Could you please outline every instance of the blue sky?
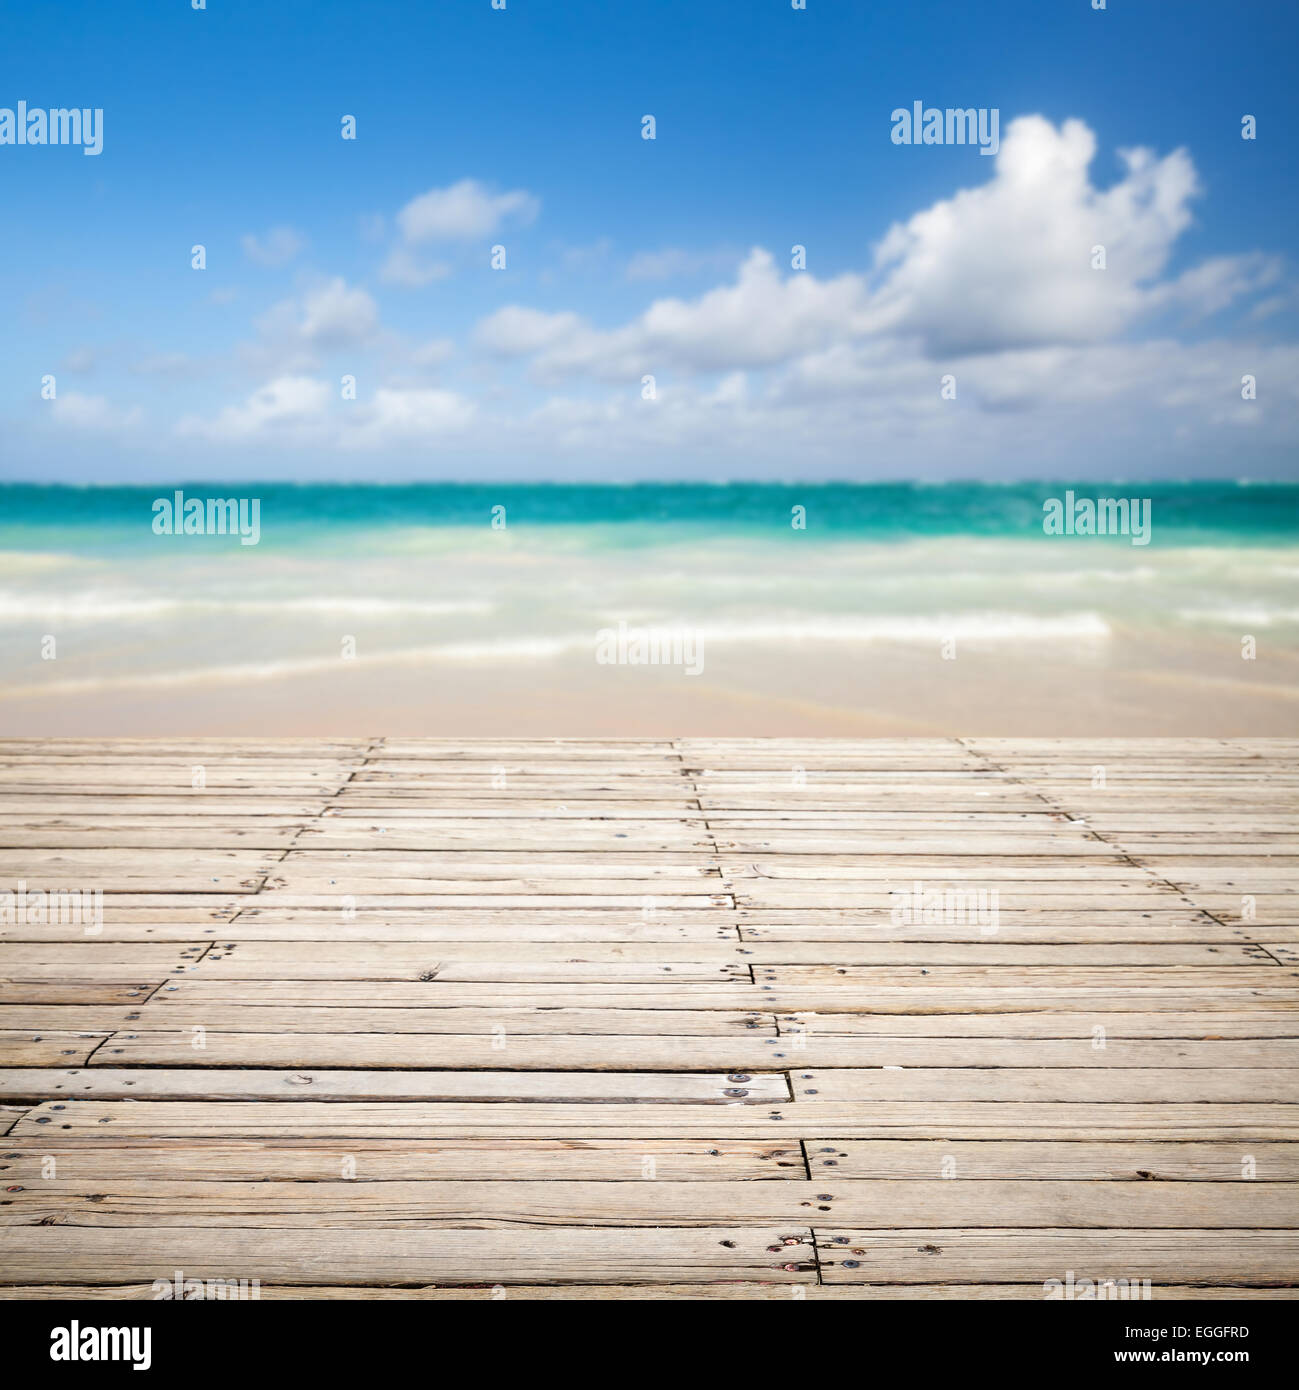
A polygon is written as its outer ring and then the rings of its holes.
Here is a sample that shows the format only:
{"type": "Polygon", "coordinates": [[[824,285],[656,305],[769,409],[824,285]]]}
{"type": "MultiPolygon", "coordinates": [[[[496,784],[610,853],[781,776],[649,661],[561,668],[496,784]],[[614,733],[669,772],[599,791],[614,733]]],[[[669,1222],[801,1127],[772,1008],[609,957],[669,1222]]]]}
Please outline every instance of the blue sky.
{"type": "Polygon", "coordinates": [[[0,145],[0,477],[25,479],[834,477],[1298,475],[1299,361],[1292,255],[1299,197],[1294,138],[1299,119],[1290,61],[1299,37],[1299,6],[1276,2],[1067,0],[898,5],[786,0],[531,0],[347,3],[170,3],[1,5],[0,105],[102,107],[104,152],[0,145]],[[999,110],[1001,151],[893,144],[890,112],[913,103],[999,110]],[[1257,117],[1258,140],[1240,139],[1243,114],[1257,117]],[[340,139],[342,115],[356,116],[357,140],[340,139]],[[207,269],[190,268],[192,245],[206,247],[207,269]],[[642,115],[655,115],[657,139],[641,139],[642,115]],[[1241,400],[1243,376],[1257,378],[1257,400],[1241,400]],[[791,268],[792,246],[806,246],[806,270],[791,268]],[[1089,263],[1096,242],[1107,246],[1105,270],[1089,263]]]}

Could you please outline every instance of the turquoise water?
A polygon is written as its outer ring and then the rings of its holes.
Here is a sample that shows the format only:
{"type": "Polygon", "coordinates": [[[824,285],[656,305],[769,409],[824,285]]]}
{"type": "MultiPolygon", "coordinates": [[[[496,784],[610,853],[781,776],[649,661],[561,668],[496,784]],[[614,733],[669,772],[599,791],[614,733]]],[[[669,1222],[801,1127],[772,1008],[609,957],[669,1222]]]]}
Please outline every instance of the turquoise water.
{"type": "Polygon", "coordinates": [[[154,535],[152,503],[173,489],[2,486],[0,495],[0,694],[39,699],[65,692],[259,682],[338,669],[340,643],[351,638],[370,672],[426,668],[431,688],[458,667],[568,663],[589,673],[597,632],[617,624],[698,629],[714,652],[754,666],[799,663],[832,673],[868,653],[935,649],[948,637],[1042,664],[1078,659],[1103,666],[1154,640],[1179,642],[1219,660],[1250,633],[1276,651],[1299,651],[1299,486],[1227,483],[1074,484],[1077,495],[1150,499],[1151,543],[1135,546],[1128,537],[1044,536],[1041,505],[1066,485],[493,485],[330,486],[185,484],[187,497],[252,497],[260,501],[260,543],[243,547],[236,536],[154,535]],[[806,508],[806,530],[790,526],[794,507],[806,508]],[[42,656],[42,642],[57,639],[57,661],[42,656]],[[494,507],[505,507],[505,529],[491,526],[494,507]]]}
{"type": "MultiPolygon", "coordinates": [[[[1072,488],[1079,497],[1138,497],[1151,499],[1156,544],[1278,543],[1299,536],[1299,484],[1246,484],[1230,481],[1181,483],[847,484],[634,484],[630,485],[425,483],[405,485],[242,483],[184,483],[182,489],[188,497],[244,497],[261,499],[262,545],[310,545],[319,542],[323,529],[340,532],[409,527],[474,527],[488,524],[494,506],[505,506],[508,526],[590,528],[593,544],[601,527],[617,528],[617,544],[660,540],[663,526],[680,527],[684,536],[705,529],[775,535],[790,531],[791,508],[805,506],[809,530],[835,537],[885,541],[934,536],[1041,537],[1042,502],[1072,488]]],[[[155,498],[172,496],[171,486],[79,487],[0,484],[0,548],[34,549],[75,534],[77,543],[113,547],[135,538],[153,544],[151,504],[155,498]]]]}

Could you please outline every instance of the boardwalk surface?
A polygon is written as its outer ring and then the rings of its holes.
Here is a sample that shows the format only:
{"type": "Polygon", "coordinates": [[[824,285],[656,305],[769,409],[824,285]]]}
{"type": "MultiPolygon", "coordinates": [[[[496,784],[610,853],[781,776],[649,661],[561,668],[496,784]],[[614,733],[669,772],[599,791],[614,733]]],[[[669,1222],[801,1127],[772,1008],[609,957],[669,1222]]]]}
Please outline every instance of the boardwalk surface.
{"type": "Polygon", "coordinates": [[[1150,1280],[1157,1296],[1291,1296],[1299,1274],[1299,741],[682,741],[483,743],[380,740],[0,742],[0,1028],[0,1283],[4,1296],[150,1295],[154,1279],[259,1279],[262,1296],[537,1297],[1042,1297],[1046,1280],[1150,1280]]]}

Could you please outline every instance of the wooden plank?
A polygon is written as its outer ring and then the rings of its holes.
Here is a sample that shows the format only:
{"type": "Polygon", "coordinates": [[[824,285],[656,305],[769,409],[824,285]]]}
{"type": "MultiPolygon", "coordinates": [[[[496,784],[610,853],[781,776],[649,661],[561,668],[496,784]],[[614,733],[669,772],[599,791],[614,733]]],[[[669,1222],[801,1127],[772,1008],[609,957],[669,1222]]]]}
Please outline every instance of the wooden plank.
{"type": "Polygon", "coordinates": [[[930,990],[947,986],[953,991],[993,986],[1007,989],[1085,990],[1098,988],[1131,991],[1211,990],[1221,993],[1258,988],[1299,1001],[1299,972],[1285,968],[1254,965],[1235,968],[1156,967],[1062,967],[983,964],[976,966],[763,966],[757,970],[757,979],[789,987],[839,985],[844,988],[877,985],[895,989],[913,987],[930,990]]]}
{"type": "MultiPolygon", "coordinates": [[[[409,1035],[449,1034],[476,1039],[595,1035],[605,1039],[633,1039],[685,1037],[735,1038],[749,1035],[776,1036],[773,1015],[700,1009],[505,1007],[499,1009],[449,1006],[373,1008],[357,1007],[252,1005],[212,1003],[154,1002],[124,1006],[79,1006],[74,1020],[96,1029],[125,1030],[112,1046],[130,1049],[138,1040],[147,1052],[148,1035],[202,1028],[210,1038],[247,1032],[272,1036],[298,1032],[328,1037],[359,1034],[392,1037],[404,1055],[416,1055],[424,1044],[409,1035]]],[[[42,1030],[61,1027],[75,1017],[63,1005],[0,1005],[0,1028],[42,1030]]],[[[187,1030],[179,1038],[191,1053],[194,1049],[194,1034],[187,1030]]],[[[1298,1017],[1289,1030],[1299,1037],[1298,1017]]]]}
{"type": "Polygon", "coordinates": [[[1277,1103],[1144,1103],[971,1101],[743,1104],[654,1103],[556,1104],[540,1102],[252,1102],[156,1100],[76,1100],[70,1093],[67,1101],[48,1101],[22,1115],[12,1132],[21,1136],[39,1134],[47,1125],[53,1139],[64,1133],[145,1134],[154,1137],[317,1136],[486,1138],[517,1134],[532,1137],[680,1137],[750,1138],[783,1143],[829,1133],[846,1137],[1075,1138],[1081,1132],[1100,1139],[1146,1137],[1183,1140],[1239,1138],[1255,1142],[1299,1139],[1299,1116],[1294,1105],[1277,1103]]]}
{"type": "Polygon", "coordinates": [[[712,1073],[455,1070],[451,1071],[383,1070],[130,1068],[102,1067],[69,1069],[31,1067],[0,1070],[0,1098],[9,1101],[64,1096],[75,1098],[222,1100],[268,1099],[286,1103],[380,1099],[391,1101],[488,1100],[494,1102],[595,1103],[676,1101],[759,1104],[786,1101],[790,1092],[783,1073],[728,1076],[712,1073]]]}
{"type": "MultiPolygon", "coordinates": [[[[162,984],[165,977],[157,977],[150,981],[130,983],[103,982],[89,983],[81,981],[66,983],[57,979],[41,981],[13,981],[0,979],[0,1005],[66,1005],[70,1006],[123,1005],[140,1003],[162,984]]],[[[74,1021],[69,1014],[68,1022],[74,1021]]]]}
{"type": "Polygon", "coordinates": [[[1020,1039],[1030,1038],[1095,1040],[1099,1028],[1108,1048],[1125,1039],[1278,1039],[1299,1037],[1299,1010],[1216,1011],[1207,1016],[1203,1011],[1107,1012],[1099,1017],[1095,1011],[1079,1013],[1040,1007],[1031,1012],[946,1013],[905,1015],[870,1012],[824,1012],[806,1011],[776,1015],[781,1035],[803,1033],[809,1045],[813,1037],[831,1034],[1020,1039]]]}
{"type": "Polygon", "coordinates": [[[1151,1280],[1152,1284],[1293,1284],[1299,1281],[1299,1238],[1291,1231],[1250,1231],[1109,1229],[1100,1231],[1015,1229],[954,1231],[929,1228],[882,1232],[817,1228],[816,1241],[820,1274],[826,1283],[1020,1282],[1037,1286],[1040,1297],[1047,1280],[1065,1281],[1070,1270],[1076,1280],[1151,1280]]]}
{"type": "Polygon", "coordinates": [[[1282,1230],[1293,1226],[1299,1187],[1292,1183],[1078,1182],[1052,1180],[852,1180],[837,1176],[772,1182],[634,1180],[618,1181],[283,1181],[47,1180],[28,1186],[10,1183],[0,1207],[0,1226],[129,1227],[148,1231],[177,1226],[457,1229],[588,1227],[769,1227],[806,1222],[854,1230],[907,1228],[923,1217],[931,1227],[1109,1228],[1113,1227],[1282,1230]]]}
{"type": "MultiPolygon", "coordinates": [[[[843,1068],[791,1071],[791,1081],[796,1099],[820,1104],[838,1101],[942,1100],[1071,1101],[1157,1102],[1161,1100],[1222,1102],[1272,1100],[1299,1105],[1299,1070],[1266,1068],[1120,1068],[1116,1067],[996,1068],[936,1068],[908,1067],[900,1070],[843,1068]]],[[[0,1072],[0,1094],[4,1083],[0,1072]]]]}
{"type": "MultiPolygon", "coordinates": [[[[189,923],[106,923],[95,935],[100,942],[193,942],[197,934],[226,943],[261,942],[306,942],[349,943],[360,949],[367,943],[496,944],[498,956],[507,954],[501,943],[605,944],[628,943],[725,943],[736,949],[740,944],[738,929],[728,920],[682,921],[670,910],[632,923],[617,920],[558,923],[515,921],[446,922],[438,918],[395,922],[358,913],[355,919],[341,920],[338,913],[304,913],[298,921],[286,921],[257,909],[245,909],[237,918],[213,927],[197,929],[189,923]]],[[[6,926],[0,928],[0,940],[73,942],[85,939],[84,927],[6,926]]]]}
{"type": "Polygon", "coordinates": [[[1082,1181],[1188,1181],[1243,1182],[1257,1178],[1274,1182],[1299,1182],[1299,1145],[1222,1143],[1053,1141],[983,1141],[975,1143],[944,1140],[816,1140],[807,1140],[807,1158],[813,1176],[884,1179],[931,1178],[949,1173],[963,1179],[1070,1179],[1082,1181]]]}
{"type": "MultiPolygon", "coordinates": [[[[1253,1009],[1274,1017],[1281,1008],[1292,1013],[1299,1000],[1294,989],[1183,986],[1169,989],[1108,987],[1053,988],[1043,985],[925,988],[919,985],[852,987],[840,983],[789,987],[760,984],[757,990],[737,977],[721,984],[684,982],[672,972],[655,982],[524,982],[384,981],[381,992],[368,982],[342,979],[311,980],[185,979],[162,983],[150,1002],[165,1008],[172,1000],[187,1004],[228,1003],[291,1005],[368,1005],[382,1007],[618,1008],[717,1009],[733,1012],[756,1009],[785,1013],[895,1014],[899,1015],[999,1013],[1022,1014],[1030,1010],[1134,1014],[1166,1011],[1182,1015],[1192,1012],[1239,1014],[1253,1009]]],[[[1201,1031],[1214,1032],[1210,1016],[1201,1031]]]]}
{"type": "Polygon", "coordinates": [[[21,1117],[27,1113],[31,1107],[23,1105],[6,1105],[0,1104],[0,1136],[7,1136],[21,1117]]]}
{"type": "MultiPolygon", "coordinates": [[[[49,1182],[48,1160],[53,1158],[56,1176],[96,1192],[100,1183],[113,1180],[320,1182],[352,1175],[355,1182],[455,1180],[557,1180],[619,1183],[648,1178],[672,1182],[727,1179],[736,1182],[805,1179],[806,1165],[799,1143],[679,1138],[626,1140],[613,1138],[547,1139],[514,1137],[479,1140],[454,1138],[426,1140],[368,1138],[343,1142],[326,1139],[182,1140],[150,1137],[52,1134],[47,1128],[36,1138],[8,1136],[0,1149],[0,1186],[49,1182]]],[[[12,1120],[26,1108],[14,1107],[12,1120]]]]}
{"type": "MultiPolygon", "coordinates": [[[[1110,1040],[1102,1050],[1089,1038],[1038,1040],[1004,1039],[862,1037],[830,1034],[780,1038],[773,1034],[692,1036],[675,1032],[661,1036],[602,1034],[512,1035],[504,1022],[476,1033],[407,1035],[384,1032],[215,1032],[200,1023],[203,1032],[119,1032],[95,1053],[95,1065],[129,1066],[224,1067],[238,1066],[589,1070],[633,1069],[759,1071],[776,1067],[868,1067],[1019,1069],[1058,1068],[1267,1069],[1285,1075],[1284,1069],[1299,1067],[1299,1039],[1247,1040],[1110,1040]]],[[[1299,1099],[1299,1072],[1293,1072],[1293,1096],[1299,1099]]],[[[49,1061],[27,1060],[24,1065],[48,1065],[49,1061]]],[[[7,1054],[0,1034],[0,1058],[7,1054]]]]}
{"type": "Polygon", "coordinates": [[[815,1253],[808,1230],[788,1227],[770,1230],[728,1226],[716,1229],[552,1228],[544,1231],[496,1230],[184,1228],[72,1228],[56,1226],[0,1227],[0,1283],[17,1284],[45,1281],[94,1285],[156,1279],[160,1272],[182,1268],[190,1277],[254,1277],[268,1282],[397,1284],[428,1281],[444,1284],[492,1283],[504,1280],[644,1283],[746,1280],[813,1283],[816,1279],[815,1253]]]}
{"type": "Polygon", "coordinates": [[[38,1032],[34,1033],[0,1029],[0,1066],[53,1067],[85,1064],[89,1057],[110,1034],[106,1033],[38,1032]]]}
{"type": "MultiPolygon", "coordinates": [[[[380,989],[370,982],[341,979],[309,980],[250,979],[187,979],[162,983],[150,1002],[166,1008],[173,1002],[200,1006],[215,1003],[333,1006],[405,1007],[568,1008],[644,1008],[689,1011],[717,1008],[732,1013],[774,1008],[771,997],[737,977],[722,983],[689,983],[665,975],[653,983],[592,983],[517,982],[513,983],[384,980],[380,989]]],[[[849,999],[849,993],[830,992],[834,999],[849,999]]]]}

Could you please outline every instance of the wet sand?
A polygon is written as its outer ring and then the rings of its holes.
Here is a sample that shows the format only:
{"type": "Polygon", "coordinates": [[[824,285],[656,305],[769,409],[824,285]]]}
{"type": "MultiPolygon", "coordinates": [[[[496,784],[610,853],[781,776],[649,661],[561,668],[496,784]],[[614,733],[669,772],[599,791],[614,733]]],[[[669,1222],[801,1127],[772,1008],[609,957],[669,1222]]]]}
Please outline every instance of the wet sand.
{"type": "Polygon", "coordinates": [[[1256,661],[1242,661],[1238,641],[1142,633],[1116,634],[1100,643],[964,646],[953,661],[914,645],[880,642],[857,648],[793,642],[787,649],[720,645],[708,650],[704,671],[695,677],[670,667],[600,665],[580,654],[480,663],[385,664],[360,658],[310,673],[204,684],[132,685],[129,667],[116,670],[117,685],[90,691],[0,696],[0,734],[7,736],[265,735],[532,737],[841,736],[1299,736],[1299,653],[1261,643],[1256,661]]]}

